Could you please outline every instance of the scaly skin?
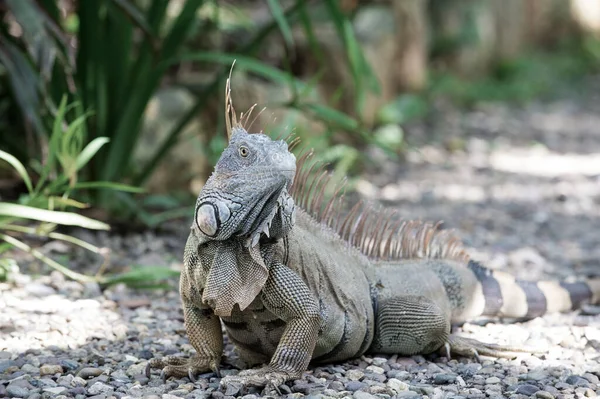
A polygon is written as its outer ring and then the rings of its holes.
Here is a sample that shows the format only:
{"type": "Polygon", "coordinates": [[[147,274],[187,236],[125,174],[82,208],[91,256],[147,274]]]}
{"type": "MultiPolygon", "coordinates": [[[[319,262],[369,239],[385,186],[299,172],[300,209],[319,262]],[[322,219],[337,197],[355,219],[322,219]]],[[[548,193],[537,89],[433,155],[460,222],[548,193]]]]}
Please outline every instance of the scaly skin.
{"type": "Polygon", "coordinates": [[[597,302],[600,296],[599,280],[568,284],[555,282],[524,282],[502,273],[489,271],[456,251],[456,241],[444,232],[423,224],[416,224],[397,231],[380,224],[361,227],[361,223],[374,223],[352,216],[349,225],[336,231],[295,205],[294,200],[303,196],[302,191],[293,198],[289,193],[294,177],[294,159],[283,142],[275,142],[263,135],[249,134],[238,128],[198,199],[194,222],[185,250],[180,289],[188,336],[197,354],[190,360],[172,357],[151,360],[148,369],[161,367],[164,378],[194,375],[211,370],[218,372],[223,346],[219,320],[223,323],[241,358],[249,365],[267,365],[222,378],[222,383],[236,382],[248,385],[279,385],[289,380],[300,378],[311,362],[335,362],[359,356],[368,351],[409,355],[444,350],[467,356],[511,357],[523,349],[484,343],[450,334],[451,325],[484,315],[529,318],[551,311],[567,311],[586,301],[597,302]],[[384,248],[381,252],[390,256],[366,256],[384,248]],[[390,232],[392,238],[388,239],[383,232],[390,232]],[[361,234],[368,239],[355,240],[361,234]],[[343,239],[347,231],[354,231],[343,239]]]}

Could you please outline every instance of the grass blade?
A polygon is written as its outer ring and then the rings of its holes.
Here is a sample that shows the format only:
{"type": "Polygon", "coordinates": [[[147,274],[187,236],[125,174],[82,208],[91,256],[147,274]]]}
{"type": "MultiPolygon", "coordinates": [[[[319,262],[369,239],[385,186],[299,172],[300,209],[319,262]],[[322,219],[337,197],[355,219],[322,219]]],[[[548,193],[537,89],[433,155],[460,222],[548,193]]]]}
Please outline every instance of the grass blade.
{"type": "Polygon", "coordinates": [[[77,157],[76,164],[76,169],[79,170],[88,163],[91,158],[99,151],[99,149],[110,141],[110,139],[103,137],[97,137],[88,144],[81,152],[77,157]]]}
{"type": "Polygon", "coordinates": [[[110,226],[108,224],[80,215],[67,212],[46,210],[23,205],[2,202],[0,205],[0,215],[35,220],[45,222],[54,223],[62,225],[67,225],[78,226],[90,229],[101,230],[110,230],[110,226]]]}
{"type": "Polygon", "coordinates": [[[294,42],[291,29],[285,16],[285,14],[278,0],[267,0],[268,5],[274,19],[275,20],[288,47],[293,48],[294,42]]]}
{"type": "Polygon", "coordinates": [[[23,180],[30,194],[34,193],[33,192],[33,188],[32,183],[25,168],[21,162],[16,158],[12,155],[4,151],[0,150],[0,159],[2,159],[9,163],[18,173],[23,180]]]}
{"type": "Polygon", "coordinates": [[[81,282],[94,282],[98,281],[96,278],[84,275],[73,271],[62,265],[21,241],[11,236],[0,233],[0,239],[21,250],[29,253],[39,260],[45,263],[52,268],[60,272],[73,280],[81,282]]]}
{"type": "Polygon", "coordinates": [[[166,62],[165,65],[175,64],[184,61],[200,61],[217,63],[229,66],[235,61],[236,63],[236,68],[248,70],[264,78],[275,82],[289,85],[296,84],[300,85],[292,75],[281,70],[265,64],[254,58],[238,54],[215,52],[201,52],[197,53],[189,53],[166,62]]]}
{"type": "Polygon", "coordinates": [[[144,188],[124,184],[105,181],[96,181],[94,182],[86,182],[78,183],[73,186],[73,189],[100,189],[105,188],[113,190],[120,191],[135,193],[141,193],[146,192],[144,188]]]}
{"type": "Polygon", "coordinates": [[[153,48],[157,48],[158,44],[155,36],[151,27],[142,12],[137,8],[135,4],[130,1],[126,0],[112,0],[115,5],[122,10],[123,14],[127,16],[138,28],[140,28],[146,37],[147,41],[151,43],[153,48]]]}
{"type": "Polygon", "coordinates": [[[104,284],[111,285],[122,283],[132,286],[146,285],[151,282],[177,277],[180,275],[180,272],[165,266],[138,266],[127,272],[113,276],[110,276],[105,279],[104,284]]]}

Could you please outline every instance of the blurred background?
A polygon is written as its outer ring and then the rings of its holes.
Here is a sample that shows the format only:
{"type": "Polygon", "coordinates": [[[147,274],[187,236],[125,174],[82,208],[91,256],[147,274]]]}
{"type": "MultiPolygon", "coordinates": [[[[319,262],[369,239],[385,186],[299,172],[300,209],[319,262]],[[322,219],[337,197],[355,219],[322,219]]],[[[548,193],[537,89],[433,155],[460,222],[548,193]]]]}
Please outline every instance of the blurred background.
{"type": "MultiPolygon", "coordinates": [[[[424,146],[434,143],[446,151],[442,157],[481,145],[456,133],[462,127],[451,118],[502,104],[515,108],[580,92],[600,70],[600,0],[323,0],[319,1],[49,0],[1,0],[0,9],[0,278],[6,278],[19,264],[17,249],[41,265],[37,272],[54,269],[76,280],[106,283],[144,281],[171,275],[170,268],[112,270],[108,246],[87,230],[112,230],[119,233],[159,231],[173,222],[187,224],[193,213],[193,202],[225,144],[224,88],[233,60],[232,97],[238,114],[258,103],[251,131],[263,131],[275,137],[291,132],[302,140],[302,146],[315,148],[316,158],[329,163],[337,178],[349,175],[348,190],[372,197],[377,189],[363,178],[370,173],[388,184],[415,157],[438,157],[424,146]],[[69,265],[70,249],[48,244],[57,242],[98,255],[87,269],[76,271],[69,265]]],[[[382,193],[391,202],[410,199],[410,189],[395,196],[393,187],[382,193]]],[[[495,113],[494,132],[511,121],[511,113],[495,113]]],[[[473,201],[472,190],[457,188],[456,198],[473,201]]],[[[518,157],[507,166],[520,169],[518,157]]]]}

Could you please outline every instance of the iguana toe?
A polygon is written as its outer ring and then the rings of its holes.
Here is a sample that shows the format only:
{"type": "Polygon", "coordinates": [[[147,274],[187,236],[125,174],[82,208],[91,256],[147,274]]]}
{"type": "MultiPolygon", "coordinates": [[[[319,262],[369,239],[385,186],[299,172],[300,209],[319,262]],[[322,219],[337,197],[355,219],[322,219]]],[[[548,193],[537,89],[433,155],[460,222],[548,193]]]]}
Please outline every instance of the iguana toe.
{"type": "Polygon", "coordinates": [[[517,355],[517,353],[528,353],[533,354],[546,352],[540,349],[496,344],[486,343],[473,339],[459,336],[451,334],[448,339],[445,348],[448,358],[450,358],[450,352],[465,356],[474,357],[480,362],[480,356],[488,356],[492,357],[514,359],[517,355]]]}
{"type": "Polygon", "coordinates": [[[275,370],[269,367],[263,367],[265,368],[246,370],[241,372],[237,375],[225,376],[221,381],[222,387],[232,383],[239,383],[245,386],[251,386],[260,387],[269,386],[273,388],[277,391],[279,391],[278,387],[287,381],[299,377],[288,372],[275,370]]]}
{"type": "Polygon", "coordinates": [[[146,376],[150,378],[152,368],[153,369],[161,369],[160,378],[164,381],[171,377],[181,378],[184,377],[188,377],[192,382],[196,381],[195,375],[212,370],[218,375],[220,374],[217,362],[195,356],[190,358],[186,358],[173,356],[168,356],[161,359],[155,358],[150,360],[146,367],[146,376]]]}

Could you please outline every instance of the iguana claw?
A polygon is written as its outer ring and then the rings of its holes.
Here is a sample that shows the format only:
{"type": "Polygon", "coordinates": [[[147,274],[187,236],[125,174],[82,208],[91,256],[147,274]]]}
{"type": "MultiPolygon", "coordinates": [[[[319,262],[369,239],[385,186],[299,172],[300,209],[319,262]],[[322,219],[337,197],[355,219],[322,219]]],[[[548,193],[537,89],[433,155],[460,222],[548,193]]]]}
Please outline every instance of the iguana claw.
{"type": "Polygon", "coordinates": [[[271,387],[280,394],[279,386],[284,384],[287,381],[296,377],[286,372],[273,370],[272,368],[264,367],[265,368],[246,370],[241,372],[237,375],[225,376],[221,381],[221,386],[226,386],[231,383],[239,383],[245,386],[249,386],[262,387],[267,386],[271,387]]]}
{"type": "Polygon", "coordinates": [[[533,348],[528,348],[504,345],[493,344],[481,342],[477,340],[451,334],[447,342],[444,346],[448,359],[450,359],[451,352],[461,355],[475,357],[478,362],[481,362],[480,356],[487,356],[512,359],[516,357],[518,353],[526,353],[535,354],[544,353],[544,350],[533,348]]]}
{"type": "Polygon", "coordinates": [[[172,356],[168,356],[160,359],[158,358],[151,359],[146,366],[145,373],[148,378],[150,378],[152,369],[157,368],[161,369],[160,376],[164,383],[169,377],[175,377],[179,378],[184,377],[188,377],[193,382],[197,381],[195,377],[197,374],[211,370],[215,372],[218,377],[220,374],[218,363],[208,359],[200,358],[196,356],[188,359],[187,358],[172,356]]]}

